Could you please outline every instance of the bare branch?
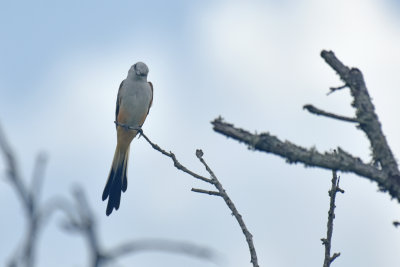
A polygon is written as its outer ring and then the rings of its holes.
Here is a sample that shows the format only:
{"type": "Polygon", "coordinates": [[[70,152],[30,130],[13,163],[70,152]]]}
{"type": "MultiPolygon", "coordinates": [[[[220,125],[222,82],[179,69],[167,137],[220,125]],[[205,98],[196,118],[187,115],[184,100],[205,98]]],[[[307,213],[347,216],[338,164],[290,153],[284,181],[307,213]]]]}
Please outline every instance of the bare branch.
{"type": "Polygon", "coordinates": [[[232,212],[233,216],[235,217],[239,224],[244,234],[249,247],[251,258],[251,263],[252,263],[254,267],[258,267],[258,261],[252,237],[253,237],[251,233],[248,230],[241,215],[239,213],[234,204],[217,178],[213,172],[209,167],[203,158],[203,153],[201,150],[197,150],[196,155],[209,173],[211,175],[213,182],[219,193],[224,200],[226,204],[232,212]]]}
{"type": "Polygon", "coordinates": [[[118,258],[130,254],[147,251],[159,251],[163,252],[176,253],[193,257],[214,262],[218,262],[218,256],[210,249],[187,242],[181,241],[175,241],[160,239],[142,239],[125,243],[127,244],[120,245],[116,248],[108,252],[105,257],[111,259],[118,258]]]}
{"type": "Polygon", "coordinates": [[[334,253],[330,259],[331,264],[335,259],[341,255],[341,253],[334,253]]]}
{"type": "Polygon", "coordinates": [[[145,139],[153,148],[154,149],[160,152],[164,155],[169,157],[173,160],[174,164],[175,167],[180,170],[200,180],[210,183],[212,183],[211,179],[205,177],[197,174],[191,171],[184,166],[179,162],[174,154],[175,153],[164,151],[166,150],[161,149],[158,145],[153,143],[142,131],[141,133],[141,137],[142,135],[145,139]]]}
{"type": "Polygon", "coordinates": [[[360,70],[356,68],[350,69],[338,60],[332,51],[327,51],[323,50],[321,54],[327,64],[333,68],[350,89],[351,94],[354,100],[352,105],[356,110],[356,116],[358,121],[360,122],[359,127],[367,136],[370,142],[372,148],[374,159],[380,163],[384,171],[388,173],[389,177],[396,180],[400,184],[400,172],[396,161],[384,135],[381,128],[381,124],[375,111],[375,109],[367,90],[363,76],[360,70]]]}
{"type": "Polygon", "coordinates": [[[166,240],[164,239],[144,239],[127,242],[112,249],[106,250],[102,248],[99,241],[96,222],[94,216],[83,191],[80,187],[76,186],[73,192],[76,201],[73,213],[70,212],[70,207],[67,207],[66,220],[63,225],[64,230],[69,231],[76,232],[83,235],[89,247],[89,252],[91,260],[90,266],[98,267],[115,260],[120,257],[130,254],[147,251],[158,251],[170,253],[176,253],[212,261],[216,261],[218,257],[211,249],[187,242],[166,240]]]}
{"type": "Polygon", "coordinates": [[[219,192],[206,190],[194,188],[192,188],[191,191],[193,192],[202,193],[210,195],[221,196],[221,194],[219,192]]]}
{"type": "MultiPolygon", "coordinates": [[[[378,169],[371,165],[363,163],[361,159],[355,157],[340,148],[337,149],[337,153],[332,153],[326,152],[322,154],[314,148],[308,149],[298,146],[288,141],[282,141],[276,137],[268,133],[254,134],[242,129],[236,127],[232,124],[224,122],[221,118],[217,118],[212,122],[214,131],[244,143],[257,150],[278,155],[286,159],[288,163],[302,163],[306,166],[313,167],[319,167],[332,170],[336,170],[346,172],[352,172],[377,182],[383,187],[387,186],[387,175],[383,171],[378,169]]],[[[400,186],[396,192],[400,200],[400,186]]]]}
{"type": "Polygon", "coordinates": [[[11,183],[16,191],[18,196],[20,197],[23,203],[23,207],[28,214],[32,213],[32,208],[31,203],[27,189],[24,184],[20,176],[17,165],[16,159],[10,147],[0,126],[0,149],[2,152],[6,162],[6,166],[8,167],[7,173],[8,179],[11,183]]]}
{"type": "Polygon", "coordinates": [[[217,188],[218,192],[209,191],[198,189],[191,189],[195,192],[206,193],[211,195],[215,195],[219,194],[224,200],[229,209],[230,209],[238,222],[246,238],[249,247],[251,258],[251,262],[254,267],[259,267],[256,253],[251,234],[248,230],[241,216],[238,211],[221,184],[213,172],[206,163],[202,157],[204,153],[200,150],[196,150],[196,155],[209,173],[213,179],[208,179],[189,170],[178,162],[175,156],[172,152],[169,153],[162,149],[157,145],[150,141],[150,140],[142,131],[141,134],[146,140],[154,149],[171,158],[173,161],[176,168],[185,172],[196,178],[206,182],[212,184],[217,188]]]}
{"type": "Polygon", "coordinates": [[[327,95],[329,95],[339,90],[341,90],[349,86],[346,84],[343,85],[338,87],[330,87],[330,92],[327,93],[327,95]]]}
{"type": "Polygon", "coordinates": [[[96,225],[93,214],[89,206],[83,191],[80,187],[76,186],[73,191],[75,197],[76,203],[74,208],[75,212],[73,213],[69,212],[65,213],[68,219],[64,222],[63,227],[65,230],[78,232],[84,236],[87,242],[89,248],[90,254],[91,262],[90,266],[96,267],[101,266],[101,264],[105,259],[104,253],[100,248],[100,244],[98,239],[98,235],[96,229],[96,225]]]}
{"type": "MultiPolygon", "coordinates": [[[[67,218],[63,225],[65,230],[77,232],[83,234],[88,243],[90,251],[91,262],[90,266],[97,267],[120,256],[130,253],[142,251],[153,250],[172,252],[204,259],[216,262],[217,256],[211,249],[185,242],[162,240],[141,240],[129,242],[122,246],[108,253],[103,251],[100,247],[100,243],[97,235],[95,218],[89,206],[83,191],[78,187],[74,191],[76,202],[75,206],[65,199],[61,197],[54,197],[47,201],[43,205],[39,205],[39,197],[43,181],[44,169],[46,161],[46,157],[40,156],[37,158],[30,191],[28,191],[26,186],[19,175],[15,157],[4,136],[0,127],[0,152],[2,152],[6,160],[8,179],[15,190],[22,200],[24,209],[26,210],[27,224],[27,230],[26,237],[21,247],[18,248],[8,263],[8,267],[33,267],[35,263],[35,253],[37,240],[40,232],[53,214],[58,210],[62,211],[67,218]]],[[[179,162],[175,159],[176,166],[179,166],[179,162]]],[[[212,179],[204,178],[206,182],[212,179]]],[[[169,154],[174,157],[172,153],[169,154]]]]}
{"type": "Polygon", "coordinates": [[[355,123],[360,122],[356,119],[334,114],[332,113],[327,112],[317,108],[312,105],[304,105],[303,108],[304,109],[308,110],[310,113],[323,116],[348,122],[351,122],[355,123]]]}
{"type": "MultiPolygon", "coordinates": [[[[40,193],[42,185],[45,163],[45,158],[38,156],[32,182],[31,190],[27,190],[29,189],[22,179],[18,169],[15,155],[7,142],[5,137],[0,127],[0,149],[4,156],[8,170],[7,172],[8,180],[22,201],[22,205],[25,212],[27,223],[27,231],[25,237],[25,239],[20,248],[17,249],[9,263],[10,266],[21,266],[30,267],[35,265],[35,259],[36,245],[38,238],[40,232],[48,218],[53,214],[56,209],[45,206],[41,207],[39,204],[40,193]]],[[[51,204],[57,204],[55,202],[51,204]]]]}
{"type": "Polygon", "coordinates": [[[40,196],[43,181],[45,168],[46,168],[47,160],[47,155],[44,153],[40,153],[36,158],[35,166],[34,168],[31,185],[30,188],[30,194],[32,198],[36,198],[40,196]]]}
{"type": "Polygon", "coordinates": [[[327,237],[322,239],[321,240],[323,244],[325,247],[325,254],[323,267],[329,267],[332,262],[339,256],[340,256],[340,253],[336,253],[335,252],[333,256],[330,256],[331,247],[333,230],[333,221],[335,217],[335,215],[334,211],[336,206],[335,207],[335,203],[336,193],[339,192],[344,193],[344,191],[343,190],[339,188],[339,179],[335,170],[333,170],[332,173],[332,184],[331,189],[328,193],[330,197],[330,207],[328,212],[327,233],[327,237]]]}
{"type": "Polygon", "coordinates": [[[335,56],[333,52],[322,51],[321,55],[325,60],[339,75],[346,85],[340,88],[349,87],[354,100],[352,104],[356,109],[356,118],[354,119],[341,116],[325,112],[308,105],[305,108],[314,113],[342,120],[353,122],[357,122],[357,127],[366,133],[371,145],[373,154],[373,161],[378,164],[371,165],[363,163],[360,159],[338,148],[338,154],[326,153],[319,153],[315,148],[307,149],[296,145],[288,141],[284,142],[273,136],[268,133],[254,134],[239,128],[235,128],[233,124],[226,123],[219,117],[212,122],[214,131],[244,143],[253,149],[275,154],[285,158],[288,163],[294,163],[301,162],[307,166],[311,166],[346,172],[351,172],[371,180],[377,182],[381,191],[388,191],[390,195],[400,201],[400,172],[395,159],[381,129],[381,125],[375,112],[362,75],[358,69],[354,68],[350,69],[338,60],[335,56]]]}
{"type": "Polygon", "coordinates": [[[23,182],[20,176],[17,165],[15,156],[7,142],[5,137],[0,126],[0,149],[3,154],[8,168],[7,173],[8,179],[12,186],[16,191],[17,194],[22,201],[23,207],[26,216],[28,221],[28,229],[25,242],[24,242],[21,250],[18,250],[13,259],[11,259],[9,265],[17,265],[19,261],[21,265],[28,267],[34,266],[34,253],[36,237],[39,230],[39,225],[37,219],[35,215],[36,209],[36,203],[32,200],[31,196],[28,191],[26,186],[23,182]]]}
{"type": "Polygon", "coordinates": [[[84,234],[88,242],[90,248],[92,260],[91,266],[100,266],[107,262],[113,261],[120,257],[130,254],[146,251],[158,251],[172,253],[176,253],[199,258],[206,260],[215,261],[217,256],[211,249],[193,244],[188,242],[175,241],[159,239],[145,239],[130,241],[113,249],[107,250],[102,250],[98,238],[95,220],[82,189],[76,186],[74,193],[76,200],[76,208],[78,211],[79,219],[71,218],[66,225],[68,230],[78,231],[84,234]]]}
{"type": "Polygon", "coordinates": [[[56,196],[51,198],[43,204],[37,216],[38,217],[40,218],[40,223],[44,225],[48,222],[50,218],[56,211],[60,211],[64,213],[67,217],[76,217],[75,213],[76,213],[74,206],[65,198],[63,197],[56,196]]]}

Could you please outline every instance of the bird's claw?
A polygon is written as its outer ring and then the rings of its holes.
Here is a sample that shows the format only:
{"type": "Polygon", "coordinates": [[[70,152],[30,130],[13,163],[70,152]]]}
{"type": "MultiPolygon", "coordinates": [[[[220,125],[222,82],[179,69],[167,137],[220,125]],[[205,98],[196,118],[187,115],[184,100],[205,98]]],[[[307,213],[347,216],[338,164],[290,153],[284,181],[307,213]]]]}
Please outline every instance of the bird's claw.
{"type": "Polygon", "coordinates": [[[138,138],[143,135],[143,131],[141,127],[141,126],[134,127],[132,126],[128,126],[130,125],[120,123],[116,121],[113,122],[118,126],[119,126],[123,128],[127,131],[131,131],[133,130],[138,132],[139,133],[139,137],[138,138]]]}
{"type": "Polygon", "coordinates": [[[138,129],[136,129],[139,135],[138,139],[143,135],[143,131],[140,125],[139,127],[136,128],[138,129]]]}

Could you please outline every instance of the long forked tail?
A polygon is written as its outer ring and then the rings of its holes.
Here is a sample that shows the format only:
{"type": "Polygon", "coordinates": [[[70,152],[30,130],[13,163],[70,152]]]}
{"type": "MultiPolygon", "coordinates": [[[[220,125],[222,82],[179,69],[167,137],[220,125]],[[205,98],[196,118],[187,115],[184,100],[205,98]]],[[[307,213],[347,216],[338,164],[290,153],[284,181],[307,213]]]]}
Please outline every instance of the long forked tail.
{"type": "Polygon", "coordinates": [[[122,149],[118,144],[115,151],[113,162],[102,196],[103,201],[108,198],[108,203],[106,211],[106,215],[108,216],[112,213],[113,207],[117,211],[119,209],[121,196],[121,191],[125,192],[127,188],[127,166],[129,155],[129,145],[126,149],[122,149]]]}

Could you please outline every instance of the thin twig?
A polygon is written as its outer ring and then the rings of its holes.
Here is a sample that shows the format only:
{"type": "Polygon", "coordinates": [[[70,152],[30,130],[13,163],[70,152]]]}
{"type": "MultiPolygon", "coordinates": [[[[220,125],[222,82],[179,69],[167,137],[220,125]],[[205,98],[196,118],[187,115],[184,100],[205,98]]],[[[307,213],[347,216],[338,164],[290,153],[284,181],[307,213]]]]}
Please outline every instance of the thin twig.
{"type": "Polygon", "coordinates": [[[107,250],[103,249],[99,241],[96,222],[94,216],[83,191],[80,187],[76,187],[73,192],[76,202],[74,209],[77,212],[73,213],[68,212],[64,214],[68,217],[67,218],[63,225],[63,228],[68,231],[76,232],[83,235],[88,243],[90,254],[91,262],[89,266],[96,267],[106,265],[118,258],[131,254],[146,251],[160,251],[179,254],[199,258],[210,261],[215,262],[218,260],[218,256],[212,249],[194,244],[189,242],[176,241],[161,239],[144,239],[129,241],[123,244],[107,250]]]}
{"type": "Polygon", "coordinates": [[[330,87],[330,92],[327,93],[327,95],[329,95],[335,92],[336,91],[341,90],[349,86],[346,84],[343,85],[338,87],[330,87]]]}
{"type": "Polygon", "coordinates": [[[38,198],[40,195],[44,178],[44,173],[46,168],[47,160],[47,155],[44,153],[40,153],[36,158],[35,167],[33,172],[32,179],[30,187],[30,194],[32,198],[38,198]]]}
{"type": "Polygon", "coordinates": [[[0,125],[0,148],[2,152],[6,162],[7,170],[7,174],[9,182],[13,185],[13,188],[17,191],[17,195],[21,198],[25,210],[28,214],[32,212],[31,201],[30,202],[28,191],[25,185],[21,179],[17,165],[16,159],[12,150],[8,143],[0,125]]]}
{"type": "Polygon", "coordinates": [[[211,176],[215,186],[234,216],[238,222],[244,234],[249,247],[251,258],[251,263],[252,263],[254,267],[258,267],[258,261],[256,252],[253,241],[253,237],[252,235],[248,230],[241,215],[239,213],[234,204],[228,195],[220,182],[215,175],[211,169],[207,164],[203,158],[203,153],[201,150],[197,150],[196,155],[204,166],[211,176]]]}
{"type": "Polygon", "coordinates": [[[220,196],[220,197],[222,196],[219,192],[206,190],[194,188],[192,188],[191,191],[194,192],[206,194],[211,195],[220,196]]]}
{"type": "Polygon", "coordinates": [[[331,188],[328,193],[330,197],[330,207],[328,212],[327,233],[327,237],[321,239],[322,243],[325,247],[325,254],[323,267],[329,267],[332,262],[339,256],[340,256],[340,253],[336,253],[335,252],[333,256],[330,255],[332,239],[333,229],[333,223],[335,216],[334,209],[335,211],[335,203],[336,193],[339,192],[344,193],[344,189],[343,191],[339,186],[339,181],[341,180],[337,177],[337,173],[334,169],[332,172],[332,184],[331,188]]]}
{"type": "Polygon", "coordinates": [[[34,266],[35,246],[36,237],[39,230],[39,226],[38,221],[36,215],[36,202],[32,198],[28,191],[26,186],[21,177],[17,165],[16,158],[6,139],[4,134],[0,126],[0,149],[2,152],[6,161],[6,165],[8,168],[7,172],[8,176],[8,181],[12,184],[18,195],[22,201],[23,206],[28,223],[28,230],[21,250],[17,250],[20,252],[15,254],[15,258],[10,260],[10,265],[15,264],[16,266],[18,262],[21,262],[21,266],[30,267],[34,266]]]}
{"type": "Polygon", "coordinates": [[[355,118],[351,118],[339,115],[333,114],[335,113],[330,113],[317,108],[312,105],[304,105],[303,108],[304,109],[308,110],[310,113],[327,117],[344,121],[348,122],[359,123],[359,121],[355,118]]]}
{"type": "Polygon", "coordinates": [[[164,151],[166,150],[161,149],[158,145],[154,143],[142,132],[141,134],[145,139],[152,147],[154,149],[160,152],[164,155],[169,157],[173,160],[174,164],[175,167],[180,170],[200,180],[210,183],[212,183],[212,180],[210,179],[195,173],[191,171],[184,166],[179,162],[174,154],[175,153],[164,151]]]}
{"type": "Polygon", "coordinates": [[[182,241],[178,241],[159,239],[141,239],[139,240],[131,241],[117,247],[109,251],[105,256],[107,258],[118,258],[123,256],[145,251],[160,251],[165,252],[176,253],[189,256],[194,257],[213,262],[218,262],[218,256],[211,249],[201,246],[196,245],[192,243],[182,241]]]}
{"type": "MultiPolygon", "coordinates": [[[[245,236],[246,240],[248,244],[251,257],[251,262],[254,267],[259,267],[256,252],[252,238],[251,234],[248,230],[241,215],[240,215],[232,201],[217,178],[213,172],[206,163],[202,157],[204,153],[200,150],[196,150],[196,155],[209,173],[213,179],[208,179],[189,170],[181,164],[178,161],[175,156],[172,152],[167,152],[159,147],[158,145],[151,142],[149,138],[141,131],[141,136],[143,136],[148,143],[156,150],[160,152],[164,155],[170,157],[173,161],[176,168],[183,171],[196,178],[206,182],[214,185],[217,189],[219,194],[224,200],[229,209],[230,209],[238,222],[245,236]]],[[[216,195],[217,192],[209,191],[198,189],[191,189],[195,192],[206,193],[212,195],[216,195]]]]}

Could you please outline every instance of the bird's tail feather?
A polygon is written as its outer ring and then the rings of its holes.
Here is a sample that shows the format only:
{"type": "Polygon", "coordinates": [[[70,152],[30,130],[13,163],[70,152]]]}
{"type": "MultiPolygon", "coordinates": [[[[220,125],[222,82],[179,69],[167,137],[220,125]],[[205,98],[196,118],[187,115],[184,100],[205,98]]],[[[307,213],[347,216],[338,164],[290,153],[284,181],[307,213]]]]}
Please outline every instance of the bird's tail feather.
{"type": "Polygon", "coordinates": [[[120,206],[121,192],[125,192],[127,188],[127,166],[129,154],[129,145],[126,149],[122,149],[118,144],[115,151],[113,162],[103,193],[102,198],[103,201],[108,198],[108,203],[106,211],[106,216],[110,215],[113,209],[118,210],[119,206],[120,206]]]}

